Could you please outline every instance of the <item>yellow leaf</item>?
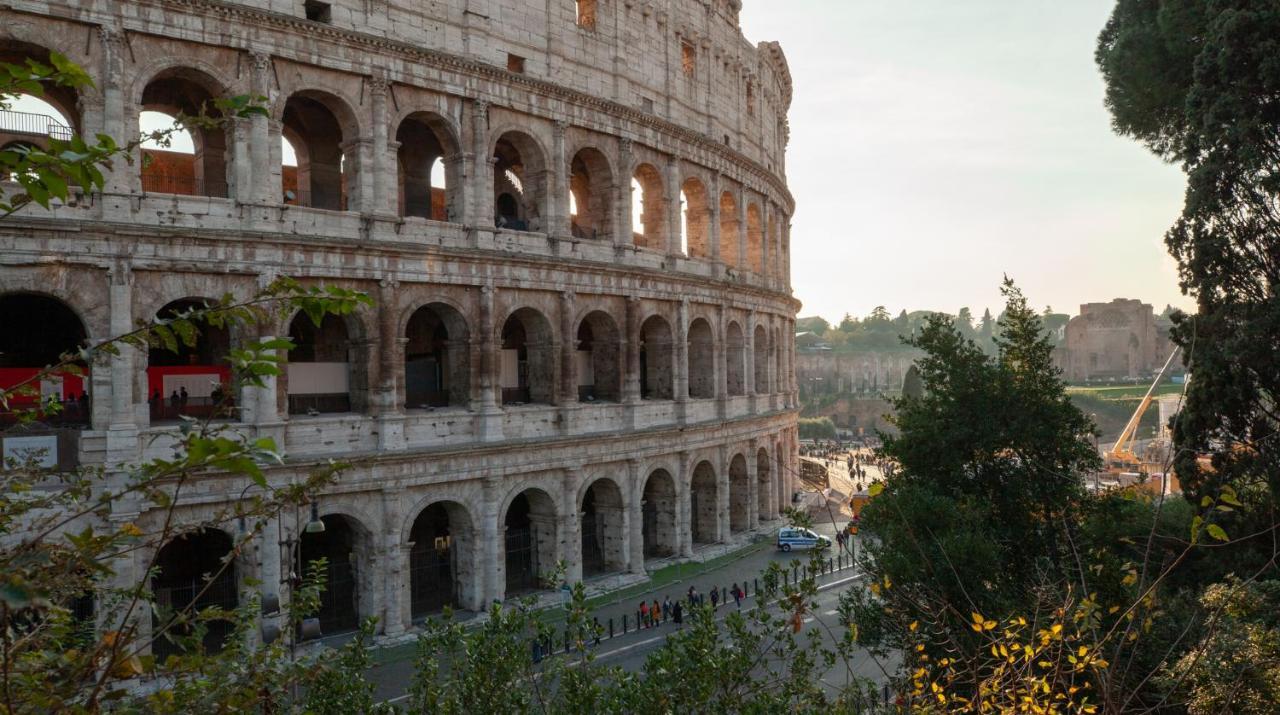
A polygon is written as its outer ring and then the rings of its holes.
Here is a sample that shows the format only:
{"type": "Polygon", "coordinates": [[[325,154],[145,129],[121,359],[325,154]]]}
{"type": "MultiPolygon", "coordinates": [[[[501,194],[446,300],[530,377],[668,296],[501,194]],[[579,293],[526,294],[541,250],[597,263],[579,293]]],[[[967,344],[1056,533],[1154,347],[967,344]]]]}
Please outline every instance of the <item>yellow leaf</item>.
{"type": "Polygon", "coordinates": [[[912,633],[916,631],[918,627],[918,621],[914,621],[909,625],[909,629],[912,633]]]}
{"type": "Polygon", "coordinates": [[[985,620],[983,616],[975,612],[971,612],[971,617],[974,622],[981,624],[985,620]]]}
{"type": "Polygon", "coordinates": [[[132,537],[140,537],[144,534],[139,527],[132,522],[126,522],[121,528],[122,533],[132,537]]]}

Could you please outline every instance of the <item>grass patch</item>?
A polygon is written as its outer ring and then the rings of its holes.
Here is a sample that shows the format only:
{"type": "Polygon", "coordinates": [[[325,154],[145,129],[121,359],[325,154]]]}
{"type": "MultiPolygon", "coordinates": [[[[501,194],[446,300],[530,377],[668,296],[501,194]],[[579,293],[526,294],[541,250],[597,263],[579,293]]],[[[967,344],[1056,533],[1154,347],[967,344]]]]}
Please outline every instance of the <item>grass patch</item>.
{"type": "MultiPolygon", "coordinates": [[[[1071,395],[1085,395],[1107,400],[1141,398],[1146,395],[1149,385],[1121,385],[1119,386],[1067,386],[1067,393],[1071,395]]],[[[1165,383],[1158,386],[1154,394],[1156,396],[1181,393],[1184,385],[1165,383]]]]}

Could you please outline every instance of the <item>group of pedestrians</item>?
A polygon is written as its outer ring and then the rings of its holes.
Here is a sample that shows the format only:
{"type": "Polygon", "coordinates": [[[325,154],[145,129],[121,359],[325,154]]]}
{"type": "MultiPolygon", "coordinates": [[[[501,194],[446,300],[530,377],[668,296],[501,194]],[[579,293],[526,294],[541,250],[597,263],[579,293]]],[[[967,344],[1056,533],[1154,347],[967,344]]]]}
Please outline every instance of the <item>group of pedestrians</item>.
{"type": "Polygon", "coordinates": [[[637,609],[639,628],[656,628],[666,622],[673,622],[678,626],[682,626],[686,610],[703,607],[709,599],[712,611],[720,607],[723,593],[725,605],[731,597],[737,608],[741,609],[743,600],[748,593],[735,581],[727,592],[720,588],[712,588],[708,595],[703,594],[694,586],[690,585],[685,599],[672,600],[668,594],[661,603],[655,599],[650,603],[647,599],[641,601],[637,609]]]}

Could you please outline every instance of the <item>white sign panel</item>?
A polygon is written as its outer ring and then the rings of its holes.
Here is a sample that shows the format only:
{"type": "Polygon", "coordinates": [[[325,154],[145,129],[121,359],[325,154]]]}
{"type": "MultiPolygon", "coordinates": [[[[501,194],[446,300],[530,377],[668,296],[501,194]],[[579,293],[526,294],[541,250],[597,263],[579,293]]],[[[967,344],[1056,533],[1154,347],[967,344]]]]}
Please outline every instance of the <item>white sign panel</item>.
{"type": "Polygon", "coordinates": [[[589,351],[576,351],[576,358],[577,378],[579,386],[590,386],[594,385],[594,370],[593,353],[589,351]]]}
{"type": "Polygon", "coordinates": [[[40,436],[14,437],[6,437],[3,441],[3,456],[5,461],[13,459],[21,463],[34,459],[35,464],[44,468],[52,468],[57,466],[57,437],[53,435],[42,435],[40,436]]]}
{"type": "Polygon", "coordinates": [[[189,397],[203,398],[211,396],[213,388],[220,383],[221,379],[217,372],[207,374],[168,374],[163,376],[162,381],[163,396],[167,398],[176,391],[180,392],[181,388],[185,387],[189,397]]]}
{"type": "Polygon", "coordinates": [[[311,362],[301,362],[288,364],[288,393],[296,395],[323,394],[340,394],[347,393],[349,388],[349,367],[347,363],[311,362]]]}

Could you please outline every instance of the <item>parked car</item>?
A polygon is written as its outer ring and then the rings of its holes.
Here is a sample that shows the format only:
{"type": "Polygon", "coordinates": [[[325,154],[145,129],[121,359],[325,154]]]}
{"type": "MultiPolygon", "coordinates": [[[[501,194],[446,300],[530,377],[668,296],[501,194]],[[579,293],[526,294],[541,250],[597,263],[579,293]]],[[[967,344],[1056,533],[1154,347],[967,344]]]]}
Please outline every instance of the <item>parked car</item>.
{"type": "Polygon", "coordinates": [[[777,543],[778,549],[784,552],[789,552],[795,549],[828,548],[832,545],[832,540],[809,529],[794,527],[784,527],[778,532],[777,543]]]}

